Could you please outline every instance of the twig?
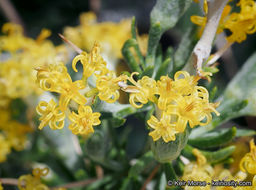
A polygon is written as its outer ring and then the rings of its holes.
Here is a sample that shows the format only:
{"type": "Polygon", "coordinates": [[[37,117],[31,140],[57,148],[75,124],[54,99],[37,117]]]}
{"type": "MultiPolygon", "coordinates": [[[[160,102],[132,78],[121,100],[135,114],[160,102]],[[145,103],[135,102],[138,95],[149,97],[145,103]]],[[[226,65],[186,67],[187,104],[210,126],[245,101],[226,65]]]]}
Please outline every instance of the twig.
{"type": "Polygon", "coordinates": [[[60,36],[62,40],[72,47],[78,54],[81,54],[83,51],[78,47],[70,41],[63,36],[63,35],[59,33],[58,35],[60,36]]]}
{"type": "Polygon", "coordinates": [[[18,186],[18,179],[10,178],[0,178],[0,182],[3,184],[7,185],[11,185],[18,186]]]}
{"type": "Polygon", "coordinates": [[[90,10],[91,10],[97,14],[99,13],[101,6],[101,0],[90,0],[89,2],[90,10]]]}
{"type": "Polygon", "coordinates": [[[57,188],[61,188],[59,187],[66,188],[72,188],[79,187],[83,187],[92,183],[98,180],[99,179],[86,179],[88,180],[84,180],[76,182],[70,183],[63,185],[57,186],[57,188]]]}
{"type": "Polygon", "coordinates": [[[217,30],[220,18],[222,14],[222,12],[228,0],[214,0],[209,2],[209,11],[207,17],[207,22],[203,33],[200,39],[196,45],[190,58],[190,62],[186,65],[187,66],[183,69],[189,71],[193,71],[193,66],[196,67],[197,74],[200,76],[203,76],[202,72],[202,68],[203,62],[207,60],[211,52],[212,46],[213,41],[217,30]]]}
{"type": "Polygon", "coordinates": [[[25,29],[24,26],[24,24],[21,18],[15,8],[9,0],[0,0],[0,6],[3,11],[3,12],[5,16],[9,21],[20,25],[25,29]]]}
{"type": "MultiPolygon", "coordinates": [[[[98,180],[99,179],[86,179],[88,180],[77,181],[79,182],[74,182],[58,186],[56,187],[68,188],[81,187],[83,187],[92,183],[98,180]]],[[[18,186],[19,180],[14,178],[0,178],[0,182],[4,185],[9,185],[18,186]]],[[[55,187],[50,188],[52,189],[57,188],[55,187]]]]}
{"type": "Polygon", "coordinates": [[[144,183],[141,189],[142,190],[146,190],[146,187],[148,183],[152,180],[157,173],[160,167],[160,164],[158,164],[153,170],[149,176],[144,183]]]}
{"type": "Polygon", "coordinates": [[[101,166],[97,165],[95,167],[96,171],[97,179],[102,179],[104,175],[104,171],[101,166]]]}
{"type": "Polygon", "coordinates": [[[207,66],[209,66],[215,63],[226,51],[226,50],[230,48],[230,46],[234,43],[227,42],[225,45],[214,54],[213,53],[212,58],[208,61],[207,66]]]}

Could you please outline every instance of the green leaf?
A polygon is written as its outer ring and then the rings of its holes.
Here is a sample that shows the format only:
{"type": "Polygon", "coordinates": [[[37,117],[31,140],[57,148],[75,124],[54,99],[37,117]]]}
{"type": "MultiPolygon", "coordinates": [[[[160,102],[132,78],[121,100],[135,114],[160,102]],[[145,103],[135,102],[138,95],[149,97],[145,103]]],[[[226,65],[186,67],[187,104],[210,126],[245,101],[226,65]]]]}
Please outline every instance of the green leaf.
{"type": "Polygon", "coordinates": [[[179,19],[189,6],[191,4],[192,0],[157,0],[156,4],[153,9],[150,16],[151,21],[151,25],[149,33],[148,52],[146,58],[146,66],[150,66],[154,65],[156,50],[161,37],[163,33],[175,25],[179,19]]]}
{"type": "Polygon", "coordinates": [[[130,48],[133,47],[138,47],[138,43],[137,43],[136,39],[128,39],[124,44],[122,50],[122,52],[123,56],[132,72],[137,72],[141,73],[142,71],[140,67],[139,63],[137,63],[136,59],[135,61],[134,55],[131,51],[130,48]]]}
{"type": "Polygon", "coordinates": [[[196,26],[192,25],[191,24],[189,28],[187,28],[186,32],[182,38],[182,39],[178,47],[178,48],[174,54],[174,67],[172,75],[174,75],[175,72],[183,68],[184,66],[188,61],[195,45],[197,41],[196,38],[197,30],[196,26]]]}
{"type": "Polygon", "coordinates": [[[92,183],[85,188],[88,190],[93,190],[98,189],[102,186],[106,184],[112,182],[110,181],[114,180],[112,176],[105,176],[105,177],[96,181],[92,183]]]}
{"type": "Polygon", "coordinates": [[[184,164],[180,159],[180,157],[177,157],[179,158],[175,160],[174,165],[173,165],[177,175],[180,176],[182,176],[184,171],[185,165],[184,164]]]}
{"type": "Polygon", "coordinates": [[[113,117],[115,118],[109,119],[109,121],[111,126],[114,127],[119,127],[123,125],[124,125],[124,124],[126,121],[126,119],[117,117],[113,117]]]}
{"type": "Polygon", "coordinates": [[[149,152],[145,153],[142,157],[138,159],[134,165],[130,168],[129,172],[128,177],[131,178],[137,179],[138,177],[146,168],[155,163],[154,156],[153,158],[153,154],[150,150],[149,152]]]}
{"type": "Polygon", "coordinates": [[[217,97],[215,97],[218,89],[217,86],[214,86],[211,90],[209,94],[209,101],[211,102],[217,97]]]}
{"type": "Polygon", "coordinates": [[[133,107],[129,104],[121,104],[117,102],[111,104],[103,101],[100,101],[97,97],[95,101],[95,102],[92,107],[93,107],[94,112],[100,112],[101,114],[100,120],[106,119],[110,119],[111,118],[110,122],[111,122],[113,127],[117,127],[121,126],[125,123],[126,119],[123,119],[126,117],[137,112],[136,108],[133,107]]]}
{"type": "Polygon", "coordinates": [[[236,114],[239,116],[249,115],[252,116],[256,116],[256,95],[255,97],[256,91],[256,53],[254,53],[246,62],[238,73],[232,80],[229,84],[225,91],[224,96],[222,100],[222,102],[229,100],[240,101],[244,100],[248,100],[248,105],[242,109],[236,114]]]}
{"type": "Polygon", "coordinates": [[[213,147],[217,147],[225,144],[229,142],[235,137],[236,133],[236,127],[233,127],[229,129],[224,129],[218,130],[203,134],[202,136],[195,138],[190,138],[188,141],[189,144],[193,146],[197,147],[201,149],[204,149],[213,147]]]}
{"type": "MultiPolygon", "coordinates": [[[[206,158],[208,163],[213,164],[218,163],[222,161],[227,159],[235,150],[235,146],[230,146],[226,147],[217,151],[209,152],[211,151],[204,151],[200,150],[202,153],[206,158]]],[[[195,147],[189,146],[191,145],[186,145],[184,149],[183,149],[181,154],[186,157],[190,159],[191,160],[195,160],[196,158],[193,154],[192,152],[194,148],[195,147]]]]}
{"type": "Polygon", "coordinates": [[[215,67],[203,67],[203,71],[205,72],[209,72],[213,74],[214,74],[220,71],[219,70],[219,69],[215,67]]]}
{"type": "Polygon", "coordinates": [[[162,34],[161,33],[161,28],[160,23],[156,23],[152,25],[149,32],[148,47],[146,58],[146,68],[149,67],[153,67],[154,65],[155,60],[156,52],[158,45],[159,42],[162,34]]]}
{"type": "Polygon", "coordinates": [[[178,0],[180,1],[174,0],[157,0],[156,4],[153,9],[150,16],[152,25],[156,23],[160,23],[161,29],[161,33],[165,32],[166,31],[175,25],[179,19],[191,4],[192,0],[178,0]]]}
{"type": "Polygon", "coordinates": [[[252,136],[256,135],[256,131],[255,130],[243,129],[237,129],[236,137],[252,136]]]}
{"type": "Polygon", "coordinates": [[[167,182],[169,180],[178,180],[178,178],[174,169],[172,165],[172,162],[168,163],[163,164],[163,167],[166,177],[167,182]]]}
{"type": "MultiPolygon", "coordinates": [[[[138,43],[133,46],[135,51],[137,55],[139,60],[139,64],[141,65],[143,70],[145,69],[145,65],[144,58],[140,50],[138,43]]],[[[137,35],[135,23],[135,17],[132,18],[131,28],[132,38],[136,40],[137,42],[137,35]]]]}
{"type": "Polygon", "coordinates": [[[123,182],[121,186],[120,190],[132,190],[132,179],[128,178],[126,178],[123,182]]]}
{"type": "Polygon", "coordinates": [[[166,74],[170,73],[173,63],[172,64],[172,60],[173,59],[169,58],[165,60],[161,65],[156,74],[155,79],[158,80],[159,80],[161,76],[165,76],[166,74]]]}
{"type": "Polygon", "coordinates": [[[154,71],[154,66],[150,66],[146,67],[146,68],[140,76],[141,79],[143,76],[147,76],[151,77],[154,71]]]}
{"type": "Polygon", "coordinates": [[[167,182],[166,177],[164,172],[163,171],[159,180],[158,189],[156,190],[165,190],[166,188],[166,186],[167,182]]]}

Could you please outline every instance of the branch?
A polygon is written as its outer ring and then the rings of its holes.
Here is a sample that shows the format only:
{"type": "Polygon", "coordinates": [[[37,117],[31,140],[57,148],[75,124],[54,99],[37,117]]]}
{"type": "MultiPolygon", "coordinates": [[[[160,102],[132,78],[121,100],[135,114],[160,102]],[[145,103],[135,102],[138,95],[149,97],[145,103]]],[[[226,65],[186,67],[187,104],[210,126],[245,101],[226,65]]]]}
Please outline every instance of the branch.
{"type": "Polygon", "coordinates": [[[189,63],[185,66],[184,70],[193,71],[192,66],[196,67],[197,74],[200,76],[204,76],[202,74],[202,67],[203,63],[207,60],[210,55],[212,47],[212,44],[216,33],[223,10],[228,1],[229,0],[214,0],[209,2],[209,11],[207,17],[207,22],[203,33],[200,39],[196,45],[190,58],[190,59],[189,63]]]}
{"type": "Polygon", "coordinates": [[[5,16],[9,21],[20,25],[25,29],[24,26],[24,24],[21,18],[15,8],[9,0],[0,0],[0,8],[2,9],[5,16]]]}
{"type": "Polygon", "coordinates": [[[18,186],[18,179],[10,178],[0,178],[0,182],[3,184],[7,185],[11,185],[18,186]]]}
{"type": "Polygon", "coordinates": [[[58,34],[63,41],[69,45],[79,54],[81,54],[83,51],[78,47],[70,41],[63,36],[62,34],[58,34]]]}
{"type": "Polygon", "coordinates": [[[79,187],[83,187],[92,183],[98,180],[99,179],[86,179],[88,180],[84,180],[76,182],[69,183],[67,184],[54,187],[55,188],[61,188],[59,187],[64,188],[72,188],[79,187]]]}
{"type": "MultiPolygon", "coordinates": [[[[98,180],[99,179],[86,179],[88,180],[77,181],[79,182],[74,182],[58,186],[57,187],[60,188],[60,187],[65,188],[66,188],[83,187],[92,183],[98,180]]],[[[9,185],[18,186],[18,184],[19,180],[14,178],[0,178],[0,182],[4,185],[9,185]]],[[[57,188],[55,187],[50,188],[52,189],[57,188]]]]}
{"type": "Polygon", "coordinates": [[[141,189],[142,190],[146,190],[146,187],[148,183],[152,180],[157,173],[160,167],[160,164],[158,164],[153,170],[149,176],[144,183],[141,189]]]}

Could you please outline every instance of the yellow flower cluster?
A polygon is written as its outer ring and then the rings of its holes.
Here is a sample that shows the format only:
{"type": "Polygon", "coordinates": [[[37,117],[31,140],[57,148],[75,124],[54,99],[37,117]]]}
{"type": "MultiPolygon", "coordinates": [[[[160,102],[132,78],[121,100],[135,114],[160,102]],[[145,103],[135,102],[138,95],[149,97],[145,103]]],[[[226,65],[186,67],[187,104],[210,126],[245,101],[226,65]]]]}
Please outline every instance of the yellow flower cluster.
{"type": "Polygon", "coordinates": [[[0,163],[5,161],[7,156],[11,151],[11,148],[13,148],[17,151],[20,151],[24,149],[27,141],[26,134],[32,131],[31,127],[27,125],[19,123],[18,122],[11,119],[10,112],[5,110],[1,110],[0,113],[0,163]]]}
{"type": "Polygon", "coordinates": [[[59,106],[52,99],[49,103],[45,102],[40,102],[37,108],[37,112],[41,115],[41,122],[39,129],[49,124],[51,129],[60,129],[64,127],[65,112],[71,99],[79,105],[78,114],[74,112],[69,114],[69,118],[72,123],[69,128],[76,134],[88,134],[93,132],[92,126],[100,124],[99,117],[100,113],[92,113],[91,107],[83,105],[88,101],[85,97],[97,96],[102,100],[111,103],[115,102],[119,97],[119,89],[130,93],[129,103],[137,109],[150,101],[155,104],[159,113],[159,118],[152,116],[148,122],[149,126],[155,130],[149,133],[155,141],[162,137],[165,142],[174,141],[176,133],[183,133],[188,123],[191,128],[200,125],[206,125],[212,120],[211,112],[219,114],[215,109],[218,105],[209,103],[209,99],[208,91],[203,87],[197,86],[197,81],[201,78],[197,76],[190,76],[186,71],[180,71],[176,73],[173,80],[167,76],[162,76],[158,82],[149,77],[145,76],[136,82],[132,77],[140,73],[132,73],[130,77],[126,75],[116,76],[114,72],[106,68],[106,63],[100,54],[100,48],[98,43],[96,43],[90,53],[83,52],[75,57],[72,62],[72,68],[77,73],[76,65],[79,61],[83,67],[83,75],[82,80],[78,80],[73,82],[67,71],[66,67],[63,64],[51,65],[47,68],[37,68],[37,80],[41,88],[46,91],[60,93],[59,106]],[[96,78],[96,87],[94,88],[87,84],[89,77],[96,78]],[[84,96],[78,90],[87,89],[84,96]],[[132,85],[127,85],[128,80],[132,85]]]}
{"type": "MultiPolygon", "coordinates": [[[[120,58],[122,57],[121,51],[123,43],[131,37],[131,19],[127,19],[123,20],[118,23],[110,22],[106,22],[98,23],[95,13],[89,12],[87,13],[83,13],[80,17],[80,21],[81,25],[76,27],[67,27],[64,32],[65,37],[79,47],[85,50],[90,50],[93,46],[94,42],[97,40],[101,44],[103,48],[103,52],[113,57],[120,58]]],[[[148,37],[147,35],[143,35],[137,39],[140,45],[142,53],[146,54],[146,46],[148,37]]]]}
{"type": "MultiPolygon", "coordinates": [[[[193,181],[205,181],[206,183],[211,182],[212,178],[214,174],[214,170],[211,165],[207,164],[207,161],[203,154],[198,150],[197,149],[193,149],[193,154],[196,156],[197,160],[196,162],[192,162],[185,166],[184,171],[182,178],[182,180],[186,181],[190,180],[189,181],[195,180],[193,181]]],[[[185,186],[184,190],[199,190],[203,187],[197,186],[195,187],[191,186],[185,186]]],[[[205,190],[209,190],[211,189],[210,186],[208,186],[204,187],[205,190]]]]}
{"type": "Polygon", "coordinates": [[[82,80],[78,80],[73,82],[65,66],[61,63],[49,65],[48,67],[41,67],[37,68],[37,81],[39,85],[43,90],[53,92],[60,94],[59,105],[52,99],[48,103],[42,100],[37,107],[37,112],[41,115],[39,129],[49,125],[51,129],[62,129],[64,126],[64,122],[67,113],[70,121],[69,129],[75,134],[87,135],[94,132],[92,125],[93,126],[98,125],[101,123],[99,119],[100,113],[93,113],[91,107],[85,104],[87,103],[87,97],[91,97],[98,93],[100,98],[108,102],[116,101],[118,97],[118,93],[116,88],[113,88],[118,81],[110,81],[113,77],[112,73],[106,68],[106,63],[100,55],[100,49],[98,44],[96,43],[90,53],[83,52],[74,58],[72,64],[73,68],[77,73],[76,64],[79,60],[82,64],[84,70],[82,80]],[[97,88],[91,88],[87,83],[87,79],[93,75],[97,77],[97,88]],[[78,103],[78,113],[74,112],[70,113],[69,106],[71,101],[78,103]],[[85,90],[85,95],[81,94],[81,90],[85,90]],[[114,97],[111,95],[114,94],[114,97]]]}
{"type": "MultiPolygon", "coordinates": [[[[46,185],[41,182],[41,177],[43,177],[45,176],[49,173],[49,169],[47,168],[39,169],[41,168],[35,168],[36,169],[33,169],[32,173],[33,174],[23,175],[19,177],[18,186],[19,190],[48,190],[52,189],[50,188],[46,185]]],[[[65,188],[54,188],[54,190],[65,190],[65,188]]]]}
{"type": "Polygon", "coordinates": [[[230,42],[237,42],[239,43],[247,39],[247,34],[252,34],[256,32],[256,2],[253,0],[239,0],[241,1],[237,4],[240,8],[240,12],[238,13],[232,13],[229,18],[225,25],[225,28],[231,30],[232,34],[226,38],[230,42]]]}
{"type": "Polygon", "coordinates": [[[253,175],[256,175],[256,147],[254,143],[253,138],[250,142],[250,152],[245,155],[240,162],[240,168],[243,172],[247,172],[253,175]]]}
{"type": "MultiPolygon", "coordinates": [[[[228,29],[232,34],[226,38],[230,43],[236,42],[240,43],[245,40],[246,40],[247,36],[247,34],[252,34],[256,32],[256,2],[253,0],[239,0],[241,1],[237,4],[240,8],[240,12],[238,13],[231,13],[231,7],[230,5],[226,5],[223,11],[219,24],[217,32],[217,34],[221,33],[224,29],[228,29]]],[[[202,32],[205,26],[207,21],[207,17],[195,16],[191,16],[191,21],[196,24],[202,27],[200,31],[200,35],[202,32]]]]}
{"type": "Polygon", "coordinates": [[[35,40],[24,36],[21,26],[12,23],[8,23],[3,25],[2,30],[5,35],[1,36],[0,37],[0,95],[1,101],[7,100],[9,98],[21,98],[26,97],[31,94],[37,93],[37,94],[41,92],[35,82],[36,78],[36,73],[34,69],[35,67],[49,64],[56,60],[65,59],[66,55],[66,49],[62,46],[55,47],[49,40],[45,40],[50,34],[50,30],[43,29],[37,39],[35,40]]]}
{"type": "MultiPolygon", "coordinates": [[[[222,165],[217,165],[213,168],[210,164],[207,163],[207,159],[205,157],[199,150],[195,149],[193,149],[193,154],[196,156],[197,160],[196,162],[191,162],[185,166],[184,171],[182,178],[182,180],[186,181],[190,180],[199,181],[204,181],[207,183],[211,183],[213,179],[214,180],[219,180],[232,181],[230,180],[238,181],[242,181],[246,179],[247,178],[247,174],[242,171],[237,172],[235,176],[233,176],[229,170],[225,169],[223,169],[222,165]]],[[[233,190],[238,189],[245,190],[254,189],[256,186],[256,177],[253,181],[252,186],[242,187],[241,185],[240,187],[222,186],[216,187],[216,190],[233,190]]],[[[202,187],[198,186],[197,187],[193,186],[185,186],[184,190],[198,190],[202,189],[202,187]]],[[[207,184],[204,188],[206,190],[211,190],[211,186],[207,184]]]]}
{"type": "Polygon", "coordinates": [[[167,76],[162,76],[158,82],[146,76],[136,82],[134,81],[133,76],[135,73],[128,79],[134,86],[128,86],[123,90],[131,93],[129,100],[131,105],[137,108],[140,108],[149,101],[155,103],[157,110],[157,118],[153,115],[147,122],[150,127],[155,130],[149,133],[155,142],[162,137],[165,142],[174,141],[175,139],[175,134],[183,133],[188,124],[192,128],[198,125],[207,125],[212,119],[211,112],[215,112],[217,116],[219,113],[214,109],[218,106],[215,104],[209,103],[209,97],[207,89],[197,85],[197,81],[201,78],[197,76],[190,76],[186,71],[178,71],[175,75],[173,80],[167,76]]]}

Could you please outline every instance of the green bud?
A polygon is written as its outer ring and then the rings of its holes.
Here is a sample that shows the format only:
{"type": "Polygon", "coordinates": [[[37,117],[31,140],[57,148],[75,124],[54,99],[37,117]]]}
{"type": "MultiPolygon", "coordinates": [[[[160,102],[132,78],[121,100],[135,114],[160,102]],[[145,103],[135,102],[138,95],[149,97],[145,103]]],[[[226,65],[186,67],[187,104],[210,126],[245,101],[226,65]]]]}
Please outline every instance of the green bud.
{"type": "Polygon", "coordinates": [[[167,163],[171,161],[176,159],[180,154],[182,150],[185,146],[187,143],[190,130],[190,129],[188,126],[184,132],[176,135],[176,139],[175,141],[171,141],[167,143],[162,140],[164,139],[160,138],[159,140],[155,141],[151,138],[151,149],[153,153],[155,159],[161,163],[167,163]]]}

